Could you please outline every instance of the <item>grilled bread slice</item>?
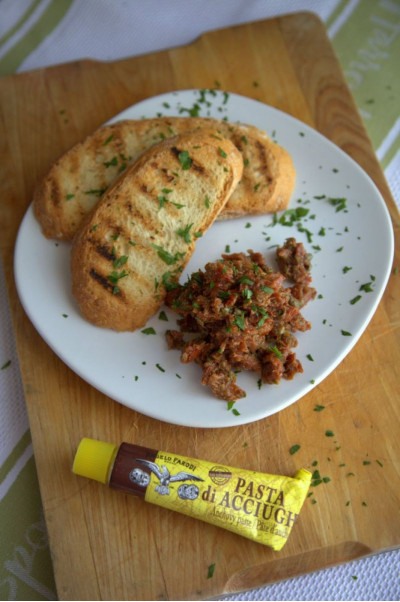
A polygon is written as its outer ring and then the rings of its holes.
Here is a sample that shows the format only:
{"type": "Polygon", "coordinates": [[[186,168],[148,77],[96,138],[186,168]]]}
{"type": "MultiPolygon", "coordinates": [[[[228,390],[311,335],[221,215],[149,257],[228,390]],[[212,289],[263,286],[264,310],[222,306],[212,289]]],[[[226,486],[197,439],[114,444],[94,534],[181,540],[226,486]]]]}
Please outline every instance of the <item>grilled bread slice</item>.
{"type": "Polygon", "coordinates": [[[208,118],[163,117],[151,119],[121,121],[100,128],[70,150],[55,162],[34,193],[34,211],[46,237],[64,240],[72,240],[89,212],[105,191],[127,167],[135,161],[147,149],[163,139],[190,131],[212,127],[217,130],[216,135],[230,139],[241,152],[244,164],[243,177],[218,219],[237,217],[249,214],[270,213],[285,209],[289,202],[295,182],[295,171],[290,155],[263,132],[253,126],[232,124],[208,118]]]}
{"type": "Polygon", "coordinates": [[[167,290],[177,284],[181,272],[193,253],[196,241],[211,225],[225,204],[242,176],[243,162],[241,155],[232,142],[223,138],[211,131],[201,130],[165,140],[143,153],[136,163],[125,171],[105,193],[86,221],[73,243],[71,260],[72,292],[85,318],[96,325],[120,331],[132,331],[144,325],[163,302],[167,290]]]}

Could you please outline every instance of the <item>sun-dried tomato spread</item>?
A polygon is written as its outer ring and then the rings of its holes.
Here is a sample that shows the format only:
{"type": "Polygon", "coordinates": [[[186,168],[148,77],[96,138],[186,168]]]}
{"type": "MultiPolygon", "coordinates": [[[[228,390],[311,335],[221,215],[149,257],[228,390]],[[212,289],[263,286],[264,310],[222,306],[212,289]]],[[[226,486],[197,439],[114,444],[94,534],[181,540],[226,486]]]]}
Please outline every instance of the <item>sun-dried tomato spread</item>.
{"type": "Polygon", "coordinates": [[[283,246],[277,249],[278,264],[285,274],[275,271],[267,265],[262,255],[251,250],[247,253],[224,254],[221,259],[206,265],[204,269],[192,274],[188,282],[170,291],[167,296],[167,305],[182,317],[177,321],[181,331],[171,330],[167,332],[168,348],[181,350],[181,362],[186,363],[194,361],[203,367],[202,384],[207,385],[216,397],[228,401],[234,401],[247,395],[236,383],[236,372],[248,369],[258,374],[261,383],[278,384],[281,378],[292,379],[296,373],[304,371],[292,350],[298,343],[293,333],[310,329],[311,325],[300,313],[300,309],[317,294],[315,289],[307,285],[310,281],[310,258],[301,243],[289,238],[283,246]],[[285,277],[296,278],[296,283],[291,286],[284,286],[285,277]],[[195,337],[185,341],[183,333],[194,333],[195,337]]]}
{"type": "Polygon", "coordinates": [[[277,261],[280,272],[285,275],[285,277],[296,283],[303,284],[308,284],[312,280],[310,272],[311,266],[311,255],[307,252],[302,243],[298,243],[294,238],[288,238],[285,242],[283,246],[278,248],[276,254],[277,261]]]}

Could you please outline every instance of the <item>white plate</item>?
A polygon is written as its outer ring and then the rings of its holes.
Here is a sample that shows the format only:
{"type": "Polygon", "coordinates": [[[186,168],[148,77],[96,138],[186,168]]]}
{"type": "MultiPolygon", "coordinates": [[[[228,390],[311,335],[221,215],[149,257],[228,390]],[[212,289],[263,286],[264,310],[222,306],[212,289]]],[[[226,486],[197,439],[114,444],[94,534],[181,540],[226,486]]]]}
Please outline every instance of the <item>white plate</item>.
{"type": "Polygon", "coordinates": [[[170,115],[189,115],[190,110],[200,115],[253,124],[264,130],[291,153],[297,172],[297,181],[290,208],[302,207],[310,212],[298,222],[308,231],[299,232],[296,226],[273,225],[273,215],[216,222],[197,244],[197,248],[182,278],[221,256],[228,244],[231,252],[252,250],[262,252],[274,266],[274,245],[281,245],[287,237],[293,236],[313,253],[313,284],[318,292],[318,298],[306,306],[302,313],[312,324],[311,331],[297,334],[299,345],[295,351],[305,370],[291,381],[282,380],[280,384],[257,386],[258,376],[252,373],[238,375],[238,384],[246,390],[248,396],[234,404],[240,415],[228,410],[227,403],[214,398],[208,389],[200,384],[201,370],[196,364],[182,365],[177,351],[168,351],[164,331],[175,326],[175,317],[166,309],[170,322],[160,320],[157,313],[147,324],[155,329],[157,335],[146,335],[139,331],[132,333],[117,333],[92,326],[81,317],[70,291],[69,257],[70,245],[44,239],[30,206],[21,224],[15,249],[15,276],[20,299],[31,321],[44,339],[61,359],[87,382],[113,399],[148,416],[176,424],[197,427],[228,427],[256,421],[281,410],[304,396],[327,376],[351,350],[368,324],[382,295],[390,273],[393,251],[393,231],[387,208],[379,192],[371,180],[352,159],[316,131],[290,116],[254,100],[220,91],[190,90],[166,94],[146,100],[126,110],[112,120],[170,115]],[[343,205],[330,203],[332,199],[347,199],[343,205]]]}

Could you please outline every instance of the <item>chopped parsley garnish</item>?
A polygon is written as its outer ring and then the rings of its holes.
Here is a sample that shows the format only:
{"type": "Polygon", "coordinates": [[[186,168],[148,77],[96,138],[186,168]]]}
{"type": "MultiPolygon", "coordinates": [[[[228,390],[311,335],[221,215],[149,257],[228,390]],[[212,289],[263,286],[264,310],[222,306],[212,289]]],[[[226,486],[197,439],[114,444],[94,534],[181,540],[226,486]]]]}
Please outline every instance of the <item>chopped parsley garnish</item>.
{"type": "Polygon", "coordinates": [[[113,139],[114,138],[114,134],[111,135],[107,138],[103,144],[103,146],[105,146],[109,144],[113,139]]]}
{"type": "Polygon", "coordinates": [[[230,297],[230,293],[227,291],[219,291],[218,296],[222,299],[228,299],[230,297]]]}
{"type": "Polygon", "coordinates": [[[141,332],[146,335],[156,335],[156,332],[154,328],[152,327],[148,327],[144,329],[141,332]]]}
{"type": "Polygon", "coordinates": [[[166,271],[162,276],[162,284],[168,292],[179,287],[179,285],[174,279],[173,272],[169,271],[166,271]]]}
{"type": "Polygon", "coordinates": [[[333,431],[331,430],[326,430],[325,432],[325,436],[329,437],[333,437],[335,436],[333,431]]]}
{"type": "Polygon", "coordinates": [[[85,191],[84,190],[84,194],[93,194],[100,197],[101,196],[102,196],[106,189],[105,188],[103,189],[92,189],[85,191]]]}
{"type": "Polygon", "coordinates": [[[122,272],[112,271],[108,276],[108,278],[112,284],[116,285],[120,279],[125,277],[128,276],[128,272],[127,272],[124,270],[120,271],[122,272]]]}
{"type": "Polygon", "coordinates": [[[158,200],[159,204],[159,210],[164,207],[164,205],[168,202],[169,202],[167,198],[164,196],[159,196],[157,200],[158,200]]]}
{"type": "Polygon", "coordinates": [[[182,107],[179,109],[179,113],[188,112],[191,117],[196,117],[198,116],[201,109],[201,107],[196,103],[195,103],[192,108],[186,108],[182,107]]]}
{"type": "Polygon", "coordinates": [[[306,356],[309,361],[314,361],[314,359],[311,354],[307,354],[307,356],[306,356]]]}
{"type": "Polygon", "coordinates": [[[246,276],[243,276],[238,279],[239,284],[240,283],[250,285],[254,285],[254,281],[250,279],[246,276]]]}
{"type": "Polygon", "coordinates": [[[183,170],[186,170],[190,168],[192,163],[192,159],[190,158],[189,153],[188,151],[181,151],[178,155],[178,159],[180,163],[183,170]]]}
{"type": "Polygon", "coordinates": [[[325,409],[325,406],[318,404],[314,407],[314,411],[318,411],[317,412],[321,411],[325,409]]]}
{"type": "MultiPolygon", "coordinates": [[[[165,203],[169,203],[173,205],[179,209],[183,208],[185,205],[171,201],[169,201],[169,200],[166,196],[160,195],[157,200],[158,200],[159,204],[159,210],[164,207],[165,203]]],[[[171,189],[163,188],[162,191],[165,194],[163,195],[168,194],[173,191],[171,189]]]]}
{"type": "Polygon", "coordinates": [[[208,196],[206,196],[205,199],[205,204],[206,208],[209,208],[210,206],[210,201],[208,196]]]}
{"type": "Polygon", "coordinates": [[[329,202],[334,206],[336,207],[336,212],[338,212],[346,209],[346,205],[347,199],[345,198],[329,198],[329,202]]]}
{"type": "Polygon", "coordinates": [[[344,266],[342,270],[343,273],[345,274],[352,269],[352,267],[346,266],[344,266]]]}
{"type": "Polygon", "coordinates": [[[262,308],[258,308],[259,313],[263,314],[262,315],[262,316],[258,322],[257,325],[258,328],[261,328],[263,325],[266,319],[269,318],[269,314],[262,308]]]}
{"type": "Polygon", "coordinates": [[[352,336],[352,334],[348,331],[346,331],[342,329],[341,332],[342,335],[345,336],[352,336]]]}
{"type": "Polygon", "coordinates": [[[118,164],[118,160],[117,156],[115,156],[109,161],[107,161],[103,163],[106,168],[110,167],[111,166],[116,166],[118,164]]]}
{"type": "Polygon", "coordinates": [[[292,455],[297,452],[300,448],[301,446],[298,444],[293,445],[290,449],[289,452],[292,455]]]}
{"type": "Polygon", "coordinates": [[[273,352],[280,360],[283,356],[279,349],[278,349],[276,345],[274,346],[269,347],[269,350],[273,352]]]}
{"type": "Polygon", "coordinates": [[[224,158],[228,157],[227,156],[227,153],[220,147],[219,148],[219,154],[224,158]]]}
{"type": "Polygon", "coordinates": [[[113,262],[113,266],[114,268],[118,268],[125,264],[127,261],[129,256],[123,255],[121,257],[114,260],[113,262]]]}
{"type": "Polygon", "coordinates": [[[9,367],[11,363],[11,359],[10,359],[4,363],[1,367],[1,370],[4,370],[9,367]]]}
{"type": "Polygon", "coordinates": [[[165,311],[162,310],[159,315],[158,318],[159,320],[168,321],[168,318],[165,312],[165,311]]]}
{"type": "Polygon", "coordinates": [[[157,363],[156,366],[158,369],[159,370],[162,372],[165,372],[165,370],[161,365],[157,363]]]}
{"type": "Polygon", "coordinates": [[[354,304],[358,302],[362,297],[361,295],[357,295],[357,296],[350,300],[350,304],[354,305],[354,304]]]}
{"type": "Polygon", "coordinates": [[[235,315],[234,322],[239,328],[240,330],[244,331],[245,329],[245,323],[244,312],[242,311],[237,311],[239,312],[235,315]]]}
{"type": "Polygon", "coordinates": [[[215,563],[211,563],[213,564],[209,565],[208,570],[207,579],[208,579],[212,578],[214,573],[215,567],[215,563]]]}
{"type": "Polygon", "coordinates": [[[189,244],[191,242],[190,231],[193,225],[193,223],[190,224],[189,224],[184,228],[179,228],[177,231],[178,236],[182,237],[183,238],[185,242],[189,244]]]}
{"type": "Polygon", "coordinates": [[[75,197],[75,194],[67,194],[66,196],[66,200],[69,200],[75,197]]]}
{"type": "Polygon", "coordinates": [[[153,244],[151,246],[157,250],[157,254],[161,260],[165,262],[167,265],[171,265],[175,264],[178,260],[183,258],[185,254],[186,253],[182,253],[178,252],[173,255],[171,254],[160,246],[153,244]]]}
{"type": "Polygon", "coordinates": [[[372,284],[371,282],[367,282],[367,283],[362,284],[359,289],[360,291],[369,292],[373,292],[373,289],[371,285],[372,284]]]}
{"type": "Polygon", "coordinates": [[[313,235],[311,231],[306,228],[304,228],[300,223],[299,225],[298,223],[297,228],[299,232],[303,232],[306,234],[307,240],[310,244],[312,241],[312,237],[313,235]]]}

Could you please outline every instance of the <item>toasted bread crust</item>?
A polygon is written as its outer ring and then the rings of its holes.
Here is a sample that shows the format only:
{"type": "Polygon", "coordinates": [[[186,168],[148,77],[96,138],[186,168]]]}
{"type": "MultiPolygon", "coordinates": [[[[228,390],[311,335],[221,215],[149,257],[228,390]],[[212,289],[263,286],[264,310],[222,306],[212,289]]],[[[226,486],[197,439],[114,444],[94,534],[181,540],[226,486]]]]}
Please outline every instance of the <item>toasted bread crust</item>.
{"type": "Polygon", "coordinates": [[[120,331],[132,331],[143,326],[162,304],[169,284],[178,281],[181,272],[193,253],[196,239],[209,228],[226,203],[242,176],[243,162],[240,153],[230,141],[216,136],[215,131],[203,131],[185,134],[161,142],[144,153],[135,164],[126,170],[105,193],[89,215],[74,241],[71,256],[72,292],[85,318],[96,325],[120,331]]]}
{"type": "Polygon", "coordinates": [[[69,241],[73,239],[87,215],[105,191],[129,165],[133,164],[142,153],[161,140],[190,131],[212,127],[217,130],[217,135],[231,140],[242,154],[244,164],[243,177],[218,219],[237,217],[249,214],[269,213],[285,209],[289,202],[295,183],[295,171],[290,155],[263,132],[254,126],[233,124],[209,118],[162,117],[142,120],[127,120],[101,127],[58,159],[40,183],[34,193],[34,212],[42,227],[45,237],[69,241]]]}

